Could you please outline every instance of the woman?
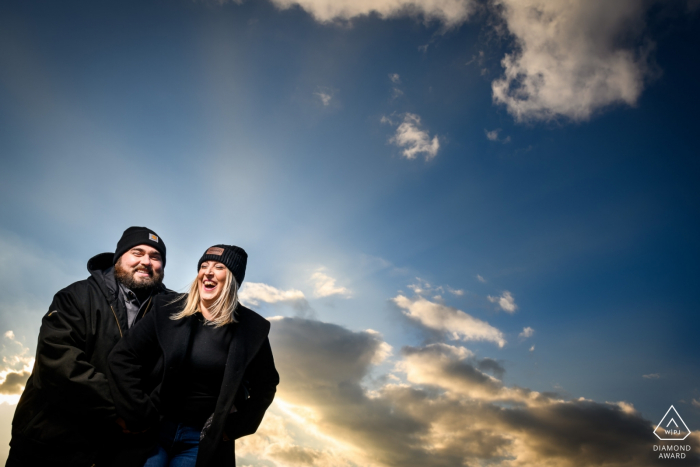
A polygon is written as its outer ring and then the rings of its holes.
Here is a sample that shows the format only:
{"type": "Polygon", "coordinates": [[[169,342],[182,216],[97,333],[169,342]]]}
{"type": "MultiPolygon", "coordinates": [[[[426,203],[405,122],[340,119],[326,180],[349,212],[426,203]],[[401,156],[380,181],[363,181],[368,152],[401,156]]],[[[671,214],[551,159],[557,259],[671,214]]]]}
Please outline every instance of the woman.
{"type": "Polygon", "coordinates": [[[198,262],[198,274],[189,291],[173,301],[171,297],[156,298],[152,311],[119,342],[110,355],[111,383],[120,424],[125,432],[148,434],[158,429],[158,444],[152,448],[144,467],[235,466],[234,440],[255,432],[273,399],[279,379],[274,363],[268,339],[270,322],[238,303],[238,289],[244,278],[247,259],[246,251],[236,246],[216,245],[207,250],[198,262]]]}

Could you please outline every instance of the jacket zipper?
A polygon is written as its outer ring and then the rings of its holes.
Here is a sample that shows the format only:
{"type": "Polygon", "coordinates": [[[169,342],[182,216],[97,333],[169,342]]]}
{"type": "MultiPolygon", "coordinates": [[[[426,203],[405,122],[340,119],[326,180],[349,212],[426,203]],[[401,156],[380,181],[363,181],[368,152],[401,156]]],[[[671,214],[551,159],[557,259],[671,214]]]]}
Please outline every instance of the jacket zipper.
{"type": "Polygon", "coordinates": [[[115,320],[117,323],[120,335],[120,337],[124,337],[123,336],[122,330],[120,325],[115,311],[111,304],[110,303],[110,307],[112,311],[115,318],[115,320]]]}
{"type": "MultiPolygon", "coordinates": [[[[111,304],[110,303],[110,308],[112,311],[116,321],[119,329],[120,337],[124,337],[123,336],[122,330],[120,325],[115,311],[111,304]]],[[[150,309],[152,298],[153,297],[150,297],[146,308],[142,317],[147,313],[150,309]]]]}
{"type": "Polygon", "coordinates": [[[141,318],[145,317],[145,315],[150,309],[152,299],[152,295],[149,299],[148,303],[141,318]]]}

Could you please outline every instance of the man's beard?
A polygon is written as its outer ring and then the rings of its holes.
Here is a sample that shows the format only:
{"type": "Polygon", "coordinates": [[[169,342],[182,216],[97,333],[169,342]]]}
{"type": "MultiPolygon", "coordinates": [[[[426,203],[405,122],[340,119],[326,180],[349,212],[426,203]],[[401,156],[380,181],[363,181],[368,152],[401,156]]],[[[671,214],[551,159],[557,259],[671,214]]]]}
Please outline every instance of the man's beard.
{"type": "Polygon", "coordinates": [[[159,272],[154,271],[152,267],[140,265],[130,269],[124,268],[120,258],[115,265],[114,270],[115,278],[125,286],[135,293],[142,292],[148,292],[162,284],[163,276],[162,268],[159,272]],[[144,270],[150,273],[151,277],[135,277],[135,273],[140,270],[144,270]]]}

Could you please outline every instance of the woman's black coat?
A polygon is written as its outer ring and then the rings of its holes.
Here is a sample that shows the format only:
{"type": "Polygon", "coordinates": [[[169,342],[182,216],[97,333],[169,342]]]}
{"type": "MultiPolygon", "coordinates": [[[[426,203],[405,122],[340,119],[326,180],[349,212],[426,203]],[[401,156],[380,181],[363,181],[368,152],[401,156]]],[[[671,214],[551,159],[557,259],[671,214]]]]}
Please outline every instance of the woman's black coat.
{"type": "MultiPolygon", "coordinates": [[[[186,295],[176,301],[170,296],[155,300],[152,311],[118,343],[110,355],[111,387],[118,415],[123,418],[131,432],[156,427],[160,417],[159,408],[178,402],[172,395],[179,390],[181,369],[191,343],[191,332],[196,316],[173,320],[169,317],[181,310],[186,300],[186,295]],[[163,376],[154,378],[154,372],[163,376]]],[[[234,440],[255,432],[274,397],[279,379],[275,366],[268,338],[270,323],[258,314],[239,304],[236,310],[235,332],[230,346],[222,385],[214,414],[203,429],[196,466],[235,466],[234,440]]]]}

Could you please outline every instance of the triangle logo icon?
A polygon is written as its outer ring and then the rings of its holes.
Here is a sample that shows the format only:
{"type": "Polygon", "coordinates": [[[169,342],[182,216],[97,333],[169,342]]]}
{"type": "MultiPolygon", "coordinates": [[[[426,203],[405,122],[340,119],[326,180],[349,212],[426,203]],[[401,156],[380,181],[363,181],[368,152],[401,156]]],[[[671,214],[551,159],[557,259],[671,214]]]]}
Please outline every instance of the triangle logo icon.
{"type": "Polygon", "coordinates": [[[673,405],[672,405],[654,430],[654,434],[661,440],[674,441],[678,441],[685,440],[691,433],[687,426],[673,405]]]}

